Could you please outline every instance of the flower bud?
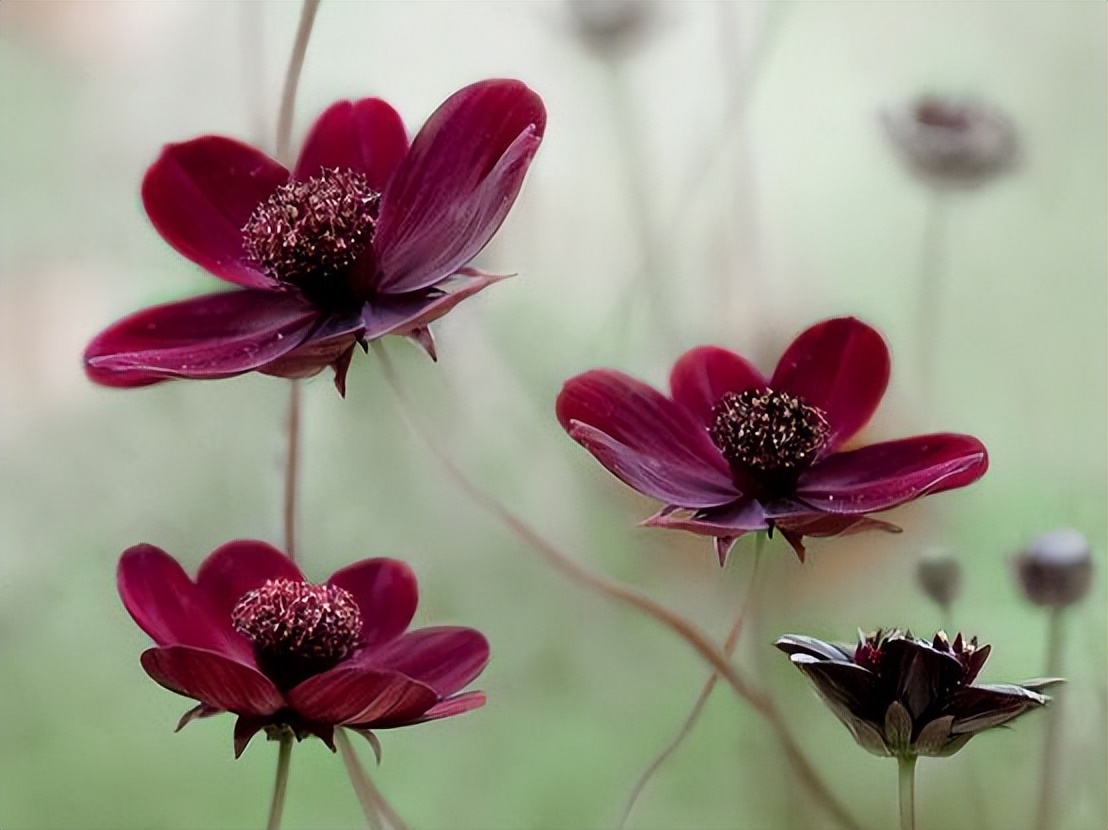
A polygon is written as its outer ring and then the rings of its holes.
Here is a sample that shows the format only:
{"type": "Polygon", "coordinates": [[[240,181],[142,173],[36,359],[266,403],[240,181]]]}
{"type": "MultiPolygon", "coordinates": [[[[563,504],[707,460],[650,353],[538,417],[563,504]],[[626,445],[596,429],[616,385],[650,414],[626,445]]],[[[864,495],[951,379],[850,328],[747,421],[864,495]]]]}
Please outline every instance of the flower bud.
{"type": "Polygon", "coordinates": [[[999,111],[969,99],[926,95],[904,105],[887,107],[881,114],[887,134],[905,162],[914,173],[933,186],[975,187],[1014,167],[1018,157],[1017,135],[1011,120],[999,111]]]}
{"type": "Polygon", "coordinates": [[[1092,575],[1091,549],[1088,541],[1079,531],[1072,529],[1059,529],[1043,534],[1030,543],[1015,559],[1015,569],[1023,592],[1030,601],[1038,605],[1060,608],[1076,603],[1089,591],[1092,575]]]}
{"type": "Polygon", "coordinates": [[[924,593],[943,609],[948,609],[960,592],[962,575],[961,564],[951,555],[943,550],[929,552],[921,559],[917,567],[917,580],[924,593]]]}

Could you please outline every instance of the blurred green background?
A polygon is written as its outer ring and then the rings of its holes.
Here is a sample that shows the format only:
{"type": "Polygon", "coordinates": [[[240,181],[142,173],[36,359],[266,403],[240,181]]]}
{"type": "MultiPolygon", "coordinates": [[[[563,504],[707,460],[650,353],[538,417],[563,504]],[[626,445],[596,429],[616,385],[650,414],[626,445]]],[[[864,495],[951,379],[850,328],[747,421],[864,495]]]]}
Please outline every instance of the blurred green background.
{"type": "MultiPolygon", "coordinates": [[[[1009,557],[1040,531],[1071,525],[1089,536],[1096,559],[1096,586],[1067,622],[1063,830],[1106,826],[1106,291],[1106,6],[1093,3],[664,3],[652,8],[649,31],[609,61],[584,48],[562,3],[323,3],[307,56],[297,111],[297,135],[333,99],[379,94],[395,105],[413,131],[449,92],[485,76],[521,77],[545,98],[550,126],[522,196],[480,266],[518,276],[466,303],[435,326],[441,361],[434,365],[406,340],[387,344],[422,415],[471,475],[587,565],[637,585],[722,638],[750,579],[750,546],[742,541],[722,572],[707,540],[636,527],[656,506],[621,485],[560,431],[551,406],[565,377],[603,364],[660,384],[681,350],[708,341],[753,355],[767,369],[794,333],[825,316],[852,312],[883,329],[894,351],[894,384],[866,436],[876,440],[940,428],[978,434],[990,448],[992,469],[979,484],[887,515],[907,532],[813,541],[803,567],[778,539],[768,545],[741,659],[759,669],[818,768],[871,828],[895,822],[895,763],[862,752],[770,642],[785,631],[848,641],[858,627],[905,626],[929,636],[941,616],[914,588],[915,561],[930,546],[952,550],[966,570],[955,623],[994,646],[983,681],[1023,680],[1044,670],[1045,617],[1019,598],[1009,557]],[[915,299],[928,192],[900,167],[878,124],[879,108],[924,91],[970,93],[1006,110],[1018,126],[1024,159],[1018,172],[950,200],[940,272],[941,312],[934,392],[920,394],[915,299]],[[647,275],[654,274],[671,326],[650,325],[647,275]]],[[[164,143],[215,131],[270,146],[282,75],[298,17],[298,3],[3,2],[0,16],[0,828],[250,828],[264,823],[276,751],[261,739],[233,762],[229,715],[171,730],[189,702],[157,687],[138,666],[147,640],[122,610],[113,583],[118,553],[140,540],[163,546],[192,571],[209,550],[234,537],[279,541],[285,382],[262,376],[118,392],[91,386],[79,367],[83,344],[107,323],[144,305],[215,289],[218,281],[178,257],[149,227],[137,198],[142,173],[164,143]]],[[[385,554],[409,560],[422,582],[417,624],[462,623],[483,630],[495,657],[480,681],[490,705],[465,717],[385,734],[378,783],[413,827],[612,827],[637,775],[678,728],[708,669],[660,625],[572,586],[462,495],[405,427],[374,359],[357,354],[343,401],[326,373],[306,385],[301,552],[308,575],[319,580],[352,559],[385,554]]],[[[656,778],[632,819],[632,828],[821,826],[766,726],[720,687],[692,737],[656,778]]],[[[919,765],[921,828],[1029,827],[1046,718],[1041,714],[977,738],[958,756],[919,765]]],[[[339,760],[316,741],[295,749],[285,828],[340,828],[363,823],[339,760]]]]}

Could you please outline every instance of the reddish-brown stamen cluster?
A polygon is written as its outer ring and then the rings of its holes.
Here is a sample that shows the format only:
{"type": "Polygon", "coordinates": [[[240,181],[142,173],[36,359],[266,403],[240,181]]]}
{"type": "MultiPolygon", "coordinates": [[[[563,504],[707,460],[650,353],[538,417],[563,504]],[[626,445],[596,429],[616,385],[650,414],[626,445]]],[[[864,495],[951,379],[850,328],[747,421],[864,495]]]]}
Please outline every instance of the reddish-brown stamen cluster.
{"type": "Polygon", "coordinates": [[[279,187],[268,199],[257,206],[242,230],[247,255],[273,278],[298,287],[314,300],[313,292],[334,293],[336,280],[343,285],[342,272],[354,263],[372,238],[380,195],[371,188],[363,175],[347,169],[325,168],[316,176],[303,181],[291,181],[279,187]]]}
{"type": "Polygon", "coordinates": [[[712,408],[713,422],[709,429],[710,436],[727,460],[762,472],[791,471],[809,464],[826,444],[831,429],[822,411],[804,403],[798,398],[766,388],[726,393],[712,408]]]}
{"type": "Polygon", "coordinates": [[[251,640],[260,667],[282,687],[290,687],[301,680],[332,667],[345,658],[357,647],[362,623],[359,607],[350,592],[336,586],[280,579],[269,580],[261,587],[243,595],[232,610],[231,617],[233,627],[251,640]]]}

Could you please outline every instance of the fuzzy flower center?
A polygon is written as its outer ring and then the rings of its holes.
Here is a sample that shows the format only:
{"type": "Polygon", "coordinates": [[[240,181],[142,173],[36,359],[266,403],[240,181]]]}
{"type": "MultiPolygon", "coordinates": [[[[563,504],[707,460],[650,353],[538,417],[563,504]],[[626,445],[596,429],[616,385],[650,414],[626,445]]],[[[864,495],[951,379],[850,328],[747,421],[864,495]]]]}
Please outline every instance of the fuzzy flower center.
{"type": "Polygon", "coordinates": [[[831,430],[822,410],[804,403],[798,398],[766,388],[727,393],[712,407],[713,420],[709,430],[711,438],[727,460],[763,472],[793,471],[809,464],[826,444],[831,430]]]}
{"type": "Polygon", "coordinates": [[[358,644],[362,623],[360,610],[353,596],[346,590],[330,584],[319,585],[285,579],[271,580],[242,596],[231,611],[232,626],[252,642],[259,667],[284,690],[310,676],[331,668],[351,654],[358,644]]]}
{"type": "Polygon", "coordinates": [[[334,305],[346,284],[345,273],[372,240],[380,194],[372,189],[363,175],[347,169],[325,168],[318,175],[303,181],[291,181],[279,187],[263,202],[257,206],[242,230],[246,254],[273,278],[298,288],[312,301],[334,305]]]}

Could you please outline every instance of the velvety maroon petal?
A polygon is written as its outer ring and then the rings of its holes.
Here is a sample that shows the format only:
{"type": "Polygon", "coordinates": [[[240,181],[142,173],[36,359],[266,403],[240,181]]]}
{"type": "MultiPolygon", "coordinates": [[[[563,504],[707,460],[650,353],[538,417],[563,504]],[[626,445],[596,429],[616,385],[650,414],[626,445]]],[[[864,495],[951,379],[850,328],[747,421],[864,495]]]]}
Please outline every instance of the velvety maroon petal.
{"type": "Polygon", "coordinates": [[[852,514],[885,510],[925,495],[968,485],[981,477],[988,468],[987,451],[981,442],[972,436],[943,433],[914,437],[876,444],[848,452],[834,454],[820,461],[801,476],[796,489],[797,497],[821,512],[852,514]]]}
{"type": "Polygon", "coordinates": [[[885,705],[881,695],[877,677],[867,670],[851,663],[818,659],[802,653],[789,656],[792,661],[814,684],[820,694],[840,718],[847,712],[857,718],[874,723],[883,723],[885,705]]]}
{"type": "Polygon", "coordinates": [[[830,452],[859,431],[872,417],[886,389],[890,374],[889,352],[883,337],[874,329],[853,317],[829,319],[804,331],[794,340],[780,360],[770,381],[773,389],[800,397],[809,405],[823,410],[831,430],[826,451],[830,452]]]}
{"type": "Polygon", "coordinates": [[[124,605],[139,627],[160,646],[183,645],[212,650],[231,655],[241,655],[242,648],[227,616],[222,616],[175,560],[159,548],[145,543],[128,548],[121,556],[117,570],[117,588],[124,605]]]}
{"type": "Polygon", "coordinates": [[[327,582],[351,593],[358,604],[362,619],[361,639],[365,653],[378,646],[396,639],[406,630],[414,615],[418,601],[418,586],[414,571],[406,564],[398,560],[383,558],[375,558],[356,562],[334,573],[327,582]]]}
{"type": "Polygon", "coordinates": [[[412,720],[424,714],[438,701],[439,697],[432,688],[396,672],[379,671],[343,666],[312,677],[302,682],[288,693],[289,702],[299,715],[307,720],[336,725],[349,723],[370,728],[377,720],[412,720]]]}
{"type": "Polygon", "coordinates": [[[965,686],[955,691],[950,702],[945,708],[945,712],[954,716],[952,734],[970,734],[1004,724],[1030,710],[1038,708],[1049,702],[1050,698],[1015,684],[995,684],[976,686],[965,686]]]}
{"type": "Polygon", "coordinates": [[[468,86],[450,97],[435,111],[421,129],[382,196],[374,244],[378,253],[382,276],[379,288],[386,293],[406,293],[428,287],[457,271],[483,248],[502,222],[515,199],[545,129],[545,111],[540,98],[520,81],[490,80],[468,86]]]}
{"type": "Polygon", "coordinates": [[[816,512],[789,515],[773,519],[775,528],[793,548],[802,563],[805,559],[806,548],[803,543],[804,536],[819,537],[830,537],[854,534],[869,530],[881,530],[893,533],[901,533],[901,528],[893,524],[866,516],[843,514],[828,514],[816,512]]]}
{"type": "Polygon", "coordinates": [[[373,340],[389,334],[414,335],[426,330],[426,326],[445,315],[461,302],[504,277],[482,274],[478,276],[463,276],[446,280],[433,290],[406,295],[380,295],[376,300],[365,305],[362,312],[365,340],[373,340]]]}
{"type": "Polygon", "coordinates": [[[212,707],[242,715],[265,716],[273,714],[284,706],[284,699],[271,681],[255,669],[215,652],[183,646],[148,649],[141,656],[141,662],[148,675],[163,687],[212,707]]]}
{"type": "Polygon", "coordinates": [[[285,579],[299,582],[304,581],[304,576],[296,565],[287,555],[268,543],[254,540],[236,540],[224,544],[216,549],[204,560],[199,569],[197,579],[198,588],[205,595],[220,618],[230,621],[232,611],[239,600],[248,592],[264,585],[267,580],[285,579]]]}
{"type": "Polygon", "coordinates": [[[765,511],[760,503],[752,499],[743,499],[729,505],[691,512],[686,510],[674,510],[672,506],[668,506],[641,523],[643,526],[685,530],[696,534],[736,538],[747,532],[764,531],[769,529],[765,511]]]}
{"type": "Polygon", "coordinates": [[[712,408],[725,393],[767,386],[769,381],[751,364],[739,355],[715,346],[701,346],[688,351],[675,363],[670,376],[671,395],[674,401],[691,412],[698,421],[707,427],[713,424],[712,408]]]}
{"type": "Polygon", "coordinates": [[[442,626],[421,629],[407,634],[384,647],[373,658],[373,667],[402,673],[433,688],[442,697],[446,697],[463,688],[480,674],[489,661],[489,644],[481,633],[471,628],[442,626]]]}
{"type": "Polygon", "coordinates": [[[281,185],[288,181],[289,175],[285,168],[256,149],[231,139],[215,136],[206,136],[182,143],[166,145],[159,159],[148,169],[142,185],[142,199],[149,218],[162,237],[181,254],[218,277],[248,288],[262,288],[273,285],[273,280],[258,269],[249,259],[244,247],[242,230],[257,205],[265,200],[281,185]]]}
{"type": "Polygon", "coordinates": [[[152,307],[122,319],[98,335],[87,347],[84,357],[87,376],[104,385],[123,387],[147,385],[174,378],[212,379],[230,377],[258,369],[297,348],[317,323],[318,311],[294,294],[274,291],[238,290],[152,307]]]}
{"type": "Polygon", "coordinates": [[[434,706],[414,721],[400,722],[380,722],[374,727],[380,729],[426,722],[454,716],[479,708],[487,702],[487,695],[481,691],[474,691],[452,697],[442,701],[434,706]]]}
{"type": "Polygon", "coordinates": [[[592,370],[567,381],[557,399],[556,408],[559,421],[573,439],[587,448],[606,468],[634,489],[672,504],[693,508],[716,506],[732,502],[740,495],[734,486],[728,466],[702,426],[681,408],[652,388],[624,374],[609,370],[592,370]]]}
{"type": "Polygon", "coordinates": [[[380,194],[409,147],[402,119],[389,104],[379,98],[367,98],[356,101],[339,101],[329,107],[316,121],[304,142],[293,176],[298,181],[318,175],[322,168],[349,169],[363,174],[371,188],[380,194]]]}

